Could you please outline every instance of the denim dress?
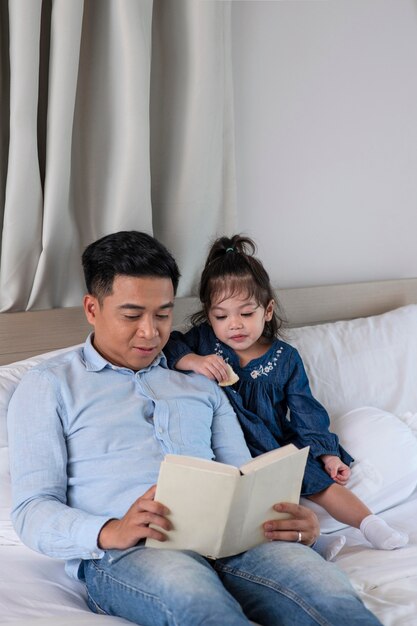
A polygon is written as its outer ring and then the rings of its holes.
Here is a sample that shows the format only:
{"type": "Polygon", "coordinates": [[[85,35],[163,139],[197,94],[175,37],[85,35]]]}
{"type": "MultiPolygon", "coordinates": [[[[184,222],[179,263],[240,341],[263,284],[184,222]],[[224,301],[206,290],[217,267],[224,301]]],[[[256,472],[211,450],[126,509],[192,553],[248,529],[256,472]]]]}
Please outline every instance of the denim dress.
{"type": "Polygon", "coordinates": [[[348,466],[354,460],[340,445],[337,435],[329,431],[330,420],[327,411],[313,396],[302,360],[297,350],[286,342],[276,339],[264,355],[251,361],[242,368],[239,364],[239,358],[233,350],[217,339],[210,325],[204,323],[190,329],[187,333],[173,332],[164,350],[170,368],[174,368],[178,360],[191,352],[202,356],[217,354],[230,364],[239,377],[238,382],[224,389],[238,417],[251,453],[255,456],[290,443],[299,448],[310,446],[302,488],[302,496],[316,494],[334,483],[333,479],[327,474],[319,457],[326,454],[339,456],[348,466]]]}

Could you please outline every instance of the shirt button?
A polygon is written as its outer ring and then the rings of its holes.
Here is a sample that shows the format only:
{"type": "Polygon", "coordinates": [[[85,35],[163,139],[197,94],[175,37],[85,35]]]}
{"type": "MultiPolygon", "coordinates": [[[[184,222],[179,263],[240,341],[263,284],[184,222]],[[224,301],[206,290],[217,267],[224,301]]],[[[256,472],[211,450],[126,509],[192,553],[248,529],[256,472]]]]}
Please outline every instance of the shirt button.
{"type": "Polygon", "coordinates": [[[92,555],[91,555],[93,559],[97,559],[100,558],[100,554],[96,552],[92,552],[92,555]]]}
{"type": "Polygon", "coordinates": [[[161,435],[164,431],[163,428],[159,427],[158,430],[158,431],[161,435]]]}

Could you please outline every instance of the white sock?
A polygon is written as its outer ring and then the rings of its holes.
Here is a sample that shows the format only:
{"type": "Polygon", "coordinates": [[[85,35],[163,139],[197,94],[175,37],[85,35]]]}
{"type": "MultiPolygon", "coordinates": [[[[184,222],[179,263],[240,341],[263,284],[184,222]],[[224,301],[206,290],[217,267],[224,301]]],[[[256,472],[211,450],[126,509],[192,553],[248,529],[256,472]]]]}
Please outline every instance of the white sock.
{"type": "Polygon", "coordinates": [[[391,527],[381,518],[375,515],[369,515],[363,519],[360,525],[360,530],[368,541],[377,549],[390,550],[403,547],[407,544],[409,539],[407,534],[396,530],[391,527]]]}
{"type": "Polygon", "coordinates": [[[313,546],[314,550],[318,552],[322,557],[329,561],[335,558],[335,557],[340,551],[346,542],[346,537],[343,535],[338,536],[320,535],[313,546]]]}

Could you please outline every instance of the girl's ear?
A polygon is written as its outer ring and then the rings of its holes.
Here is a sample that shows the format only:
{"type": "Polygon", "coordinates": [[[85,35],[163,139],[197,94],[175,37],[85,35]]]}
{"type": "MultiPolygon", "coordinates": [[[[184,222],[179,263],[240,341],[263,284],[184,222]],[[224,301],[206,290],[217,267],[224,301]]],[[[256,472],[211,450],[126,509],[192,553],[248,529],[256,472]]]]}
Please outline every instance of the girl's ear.
{"type": "Polygon", "coordinates": [[[269,322],[270,321],[271,321],[273,315],[275,304],[274,300],[272,298],[268,304],[265,310],[265,321],[269,322]]]}

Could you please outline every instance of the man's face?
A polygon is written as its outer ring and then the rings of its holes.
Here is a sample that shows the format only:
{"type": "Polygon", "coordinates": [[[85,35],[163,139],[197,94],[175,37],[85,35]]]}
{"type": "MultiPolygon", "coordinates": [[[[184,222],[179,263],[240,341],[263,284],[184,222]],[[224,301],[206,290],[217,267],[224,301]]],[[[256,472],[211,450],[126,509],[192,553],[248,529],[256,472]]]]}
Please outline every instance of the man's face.
{"type": "Polygon", "coordinates": [[[148,367],[156,356],[163,348],[168,340],[172,324],[172,313],[174,301],[174,289],[170,278],[148,277],[138,277],[119,275],[114,278],[112,294],[105,297],[100,305],[98,299],[88,293],[84,298],[84,308],[88,322],[94,326],[93,346],[101,355],[114,365],[126,367],[136,371],[148,367]]]}

